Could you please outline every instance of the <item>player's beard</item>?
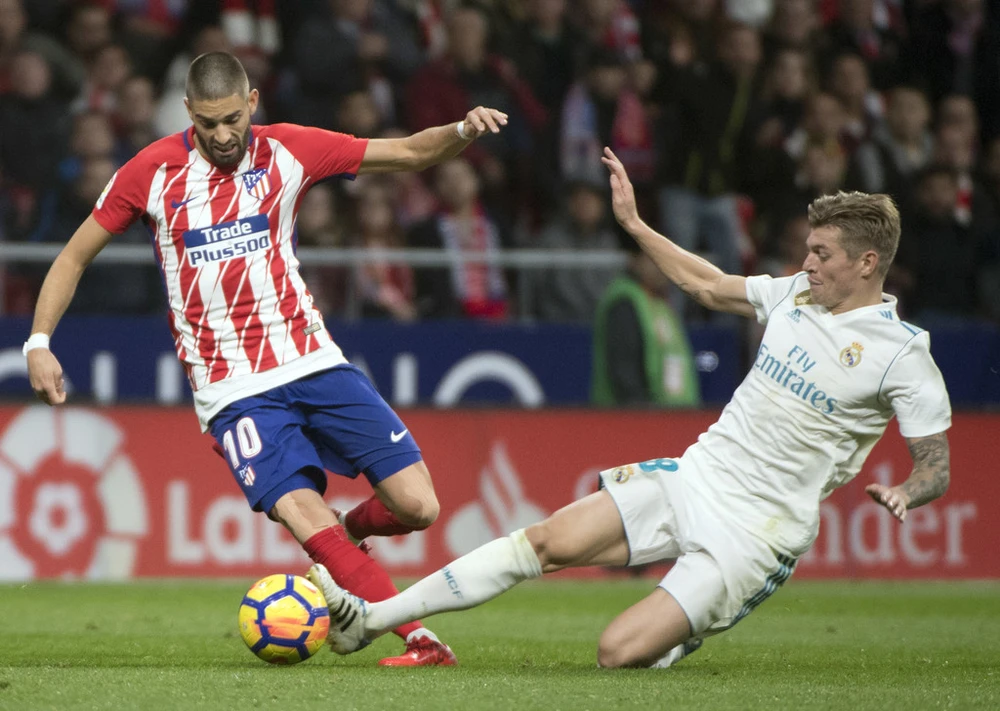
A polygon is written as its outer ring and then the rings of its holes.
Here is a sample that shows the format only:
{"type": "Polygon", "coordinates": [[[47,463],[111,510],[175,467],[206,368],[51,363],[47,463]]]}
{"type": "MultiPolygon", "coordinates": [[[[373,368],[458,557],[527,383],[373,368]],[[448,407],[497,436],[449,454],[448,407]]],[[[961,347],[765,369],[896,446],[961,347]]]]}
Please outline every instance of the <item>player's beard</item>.
{"type": "Polygon", "coordinates": [[[213,163],[219,166],[230,166],[238,164],[243,158],[247,150],[251,133],[251,126],[248,124],[234,151],[230,154],[224,154],[220,152],[220,147],[213,143],[208,143],[209,149],[213,163]]]}

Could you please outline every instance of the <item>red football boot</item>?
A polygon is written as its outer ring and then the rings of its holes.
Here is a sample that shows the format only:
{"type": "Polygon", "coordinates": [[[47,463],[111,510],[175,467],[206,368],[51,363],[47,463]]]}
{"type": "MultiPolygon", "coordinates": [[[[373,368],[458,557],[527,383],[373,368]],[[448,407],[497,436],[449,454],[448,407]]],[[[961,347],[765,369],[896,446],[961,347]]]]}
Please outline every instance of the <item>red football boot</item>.
{"type": "Polygon", "coordinates": [[[457,659],[451,649],[445,643],[421,636],[413,639],[406,644],[406,651],[401,655],[382,659],[378,662],[379,666],[398,667],[439,666],[457,666],[457,659]]]}

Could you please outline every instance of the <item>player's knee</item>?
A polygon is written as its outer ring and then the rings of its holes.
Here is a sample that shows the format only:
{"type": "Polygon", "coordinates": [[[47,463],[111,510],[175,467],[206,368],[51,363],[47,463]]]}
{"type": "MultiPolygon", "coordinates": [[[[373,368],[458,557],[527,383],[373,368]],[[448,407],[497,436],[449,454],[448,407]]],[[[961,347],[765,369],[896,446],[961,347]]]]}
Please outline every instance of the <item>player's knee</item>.
{"type": "Polygon", "coordinates": [[[525,535],[534,550],[545,573],[553,572],[569,565],[572,561],[572,555],[553,533],[550,521],[546,520],[525,528],[525,535]]]}
{"type": "Polygon", "coordinates": [[[415,498],[408,501],[393,512],[401,522],[415,530],[422,530],[427,528],[435,522],[440,512],[440,505],[436,498],[432,496],[428,498],[415,498]]]}
{"type": "Polygon", "coordinates": [[[599,667],[611,669],[618,668],[626,668],[649,667],[654,660],[647,659],[643,656],[638,654],[635,648],[634,639],[624,637],[620,632],[611,627],[605,630],[600,639],[598,646],[597,661],[599,667]]]}

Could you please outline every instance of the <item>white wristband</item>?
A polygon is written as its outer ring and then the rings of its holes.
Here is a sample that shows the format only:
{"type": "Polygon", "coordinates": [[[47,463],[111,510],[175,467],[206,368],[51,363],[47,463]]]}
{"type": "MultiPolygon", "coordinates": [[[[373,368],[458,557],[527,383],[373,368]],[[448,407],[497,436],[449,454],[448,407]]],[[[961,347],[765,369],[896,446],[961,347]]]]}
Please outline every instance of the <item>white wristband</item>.
{"type": "Polygon", "coordinates": [[[463,120],[456,123],[456,131],[459,137],[464,140],[470,140],[470,137],[466,134],[465,129],[465,121],[463,120]]]}
{"type": "Polygon", "coordinates": [[[50,336],[44,333],[33,333],[24,344],[21,352],[26,356],[29,351],[39,348],[49,349],[50,341],[50,336]]]}

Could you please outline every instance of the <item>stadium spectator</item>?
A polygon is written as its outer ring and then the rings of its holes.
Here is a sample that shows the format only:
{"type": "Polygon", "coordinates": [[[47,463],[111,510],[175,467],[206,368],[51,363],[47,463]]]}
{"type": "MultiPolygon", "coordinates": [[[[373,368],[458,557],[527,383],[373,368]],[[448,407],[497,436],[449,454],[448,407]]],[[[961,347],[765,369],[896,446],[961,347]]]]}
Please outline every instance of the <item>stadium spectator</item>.
{"type": "MultiPolygon", "coordinates": [[[[737,212],[736,194],[743,188],[737,167],[745,162],[753,144],[748,118],[757,114],[754,92],[761,56],[760,39],[757,31],[744,25],[726,23],[717,37],[717,61],[706,69],[696,65],[683,75],[683,82],[670,94],[679,122],[674,142],[676,150],[661,156],[661,176],[664,184],[659,193],[659,212],[664,231],[686,249],[697,250],[704,239],[712,262],[729,273],[742,273],[743,227],[737,212]]],[[[683,314],[684,301],[676,301],[675,308],[683,314]]]]}
{"type": "Polygon", "coordinates": [[[588,57],[584,78],[570,88],[563,107],[561,133],[559,140],[561,173],[564,181],[602,182],[601,145],[610,145],[622,154],[623,158],[637,176],[638,183],[648,186],[653,179],[656,159],[652,125],[640,98],[628,87],[626,70],[618,54],[599,47],[588,57]]]}
{"type": "Polygon", "coordinates": [[[117,135],[116,155],[119,163],[122,164],[133,157],[142,149],[161,137],[155,127],[156,109],[155,86],[151,80],[142,76],[133,76],[122,82],[117,93],[114,123],[117,135]]]}
{"type": "Polygon", "coordinates": [[[429,63],[416,72],[406,87],[403,118],[410,129],[415,130],[438,124],[454,114],[455,107],[473,105],[494,105],[505,109],[511,116],[510,124],[503,134],[478,142],[465,154],[479,172],[484,193],[492,203],[501,203],[505,212],[513,211],[515,205],[528,203],[533,197],[534,176],[533,161],[536,133],[542,130],[549,118],[545,108],[517,72],[515,64],[503,56],[489,51],[490,28],[488,15],[480,9],[462,5],[447,15],[448,47],[445,57],[429,63]]]}
{"type": "Polygon", "coordinates": [[[898,74],[902,40],[891,24],[876,25],[875,0],[840,0],[837,17],[826,29],[828,40],[828,50],[831,60],[848,52],[861,58],[871,75],[873,85],[879,89],[886,89],[899,79],[898,74]]]}
{"type": "Polygon", "coordinates": [[[754,117],[759,125],[756,129],[755,142],[759,147],[779,147],[798,127],[804,114],[806,103],[816,84],[808,53],[795,49],[783,49],[776,53],[766,71],[763,85],[760,92],[759,117],[754,117]]]}
{"type": "Polygon", "coordinates": [[[567,0],[531,0],[527,6],[527,17],[516,28],[507,42],[507,54],[515,64],[519,73],[547,113],[549,120],[536,130],[533,170],[536,178],[532,181],[538,200],[537,213],[544,214],[547,208],[558,205],[560,193],[559,168],[559,133],[562,121],[562,107],[569,88],[575,82],[583,62],[583,38],[569,18],[567,0]]]}
{"type": "Polygon", "coordinates": [[[462,158],[455,158],[436,168],[435,190],[441,207],[432,218],[412,228],[407,241],[410,247],[443,249],[454,261],[450,268],[419,268],[415,271],[416,285],[416,304],[419,314],[426,318],[454,318],[459,317],[501,320],[508,316],[509,292],[505,272],[487,257],[486,261],[471,261],[464,258],[468,253],[498,254],[506,240],[499,225],[486,209],[480,197],[479,180],[470,162],[462,158]]]}
{"type": "Polygon", "coordinates": [[[54,182],[57,167],[66,149],[70,125],[66,102],[57,96],[53,88],[51,70],[45,58],[34,50],[23,49],[16,52],[11,63],[12,88],[0,102],[0,166],[3,172],[3,184],[10,203],[7,228],[9,239],[23,239],[32,231],[39,217],[39,201],[45,188],[54,182]]]}
{"type": "Polygon", "coordinates": [[[136,73],[150,77],[157,81],[161,80],[178,46],[177,39],[183,27],[184,21],[191,9],[192,0],[171,0],[167,3],[160,0],[102,0],[114,13],[116,24],[120,28],[119,40],[124,46],[132,60],[136,73]]]}
{"type": "Polygon", "coordinates": [[[923,92],[914,87],[899,85],[888,90],[885,120],[876,127],[871,138],[859,146],[852,158],[846,183],[849,188],[871,193],[888,193],[900,203],[907,203],[914,175],[932,161],[934,153],[934,142],[930,127],[931,116],[929,102],[923,92]]]}
{"type": "MultiPolygon", "coordinates": [[[[73,296],[81,274],[108,243],[138,219],[153,228],[153,244],[168,295],[171,328],[195,397],[195,407],[202,430],[210,433],[252,508],[283,524],[314,560],[323,561],[347,587],[384,597],[396,591],[386,572],[348,538],[401,534],[428,527],[440,509],[428,471],[412,434],[359,370],[350,365],[326,329],[298,270],[294,254],[295,215],[301,193],[312,183],[330,177],[367,172],[422,169],[455,156],[482,134],[499,131],[507,117],[497,110],[476,107],[458,121],[399,140],[364,139],[288,124],[253,128],[251,118],[259,99],[234,55],[217,53],[196,58],[189,72],[187,102],[193,124],[189,131],[157,141],[119,169],[50,268],[39,297],[31,336],[24,346],[32,389],[52,406],[66,401],[62,367],[49,348],[50,337],[73,296]],[[326,469],[353,478],[364,473],[376,494],[340,518],[325,503],[326,469]]],[[[454,654],[421,624],[411,624],[396,631],[407,643],[407,652],[382,663],[405,666],[455,664],[454,654]]]]}
{"type": "Polygon", "coordinates": [[[294,105],[283,107],[287,113],[301,123],[328,128],[333,126],[337,103],[347,93],[361,86],[386,96],[380,108],[388,111],[395,101],[400,89],[420,64],[421,58],[415,37],[391,3],[380,0],[326,0],[312,16],[308,17],[295,34],[291,47],[294,76],[299,88],[294,105]]]}
{"type": "MultiPolygon", "coordinates": [[[[79,314],[96,315],[112,313],[126,315],[146,315],[159,312],[164,306],[162,282],[154,266],[112,265],[96,264],[83,275],[66,313],[72,315],[79,314]]],[[[52,227],[40,238],[44,241],[62,243],[89,215],[105,187],[114,175],[118,165],[110,153],[83,155],[74,178],[58,196],[52,227]]],[[[134,224],[115,238],[115,244],[149,244],[149,234],[140,224],[134,224]]],[[[39,277],[45,277],[43,270],[39,277]]]]}
{"type": "Polygon", "coordinates": [[[996,9],[982,0],[943,0],[939,2],[923,4],[912,20],[911,35],[901,66],[910,73],[910,80],[925,87],[934,105],[950,93],[963,94],[972,98],[983,121],[983,137],[989,139],[1000,131],[1000,67],[993,59],[1000,53],[1000,28],[997,23],[996,9]]]}
{"type": "Polygon", "coordinates": [[[364,89],[357,89],[343,96],[337,108],[335,125],[337,131],[361,137],[375,137],[381,133],[381,120],[376,102],[369,91],[364,89]]]}
{"type": "Polygon", "coordinates": [[[770,56],[783,49],[795,49],[810,53],[816,51],[823,43],[822,27],[814,0],[776,0],[772,17],[763,39],[766,52],[770,56]]]}
{"type": "Polygon", "coordinates": [[[0,96],[9,91],[11,83],[11,63],[15,54],[22,49],[36,52],[45,58],[49,65],[53,76],[53,91],[64,99],[72,99],[79,91],[85,78],[85,72],[68,50],[52,37],[40,32],[29,30],[27,26],[27,16],[22,0],[0,0],[0,96]]]}
{"type": "Polygon", "coordinates": [[[975,138],[960,126],[955,124],[941,124],[938,129],[935,139],[935,161],[954,170],[958,183],[954,209],[956,218],[965,224],[976,223],[983,228],[993,224],[997,218],[991,203],[982,186],[977,183],[975,172],[976,149],[974,144],[975,138]]]}
{"type": "Polygon", "coordinates": [[[961,134],[965,143],[974,149],[980,145],[980,124],[978,112],[975,104],[970,97],[962,94],[949,94],[941,99],[937,107],[935,122],[936,129],[953,128],[957,129],[961,134]]]}
{"type": "Polygon", "coordinates": [[[763,245],[760,263],[761,271],[774,277],[792,276],[800,271],[808,252],[806,245],[806,240],[810,231],[808,220],[805,215],[799,214],[790,217],[777,227],[776,236],[763,245]]]}
{"type": "Polygon", "coordinates": [[[640,40],[640,28],[637,18],[625,0],[580,0],[578,11],[570,15],[576,22],[580,31],[587,39],[593,48],[602,47],[615,53],[624,65],[630,65],[642,59],[642,48],[640,40]]]}
{"type": "Polygon", "coordinates": [[[683,321],[671,307],[667,298],[669,281],[645,252],[636,251],[631,254],[628,270],[610,284],[597,306],[593,332],[593,359],[590,397],[593,404],[603,406],[697,407],[700,403],[699,383],[691,347],[683,321]]]}
{"type": "Polygon", "coordinates": [[[717,0],[693,0],[682,2],[664,2],[648,4],[643,14],[642,31],[643,55],[655,65],[661,79],[675,69],[709,61],[715,52],[715,40],[713,28],[718,6],[717,0]]]}
{"type": "Polygon", "coordinates": [[[71,108],[75,112],[94,110],[112,113],[116,110],[117,94],[122,85],[132,74],[132,65],[129,55],[122,45],[109,44],[97,50],[93,60],[88,68],[87,78],[81,94],[74,102],[71,108]]]}
{"type": "MultiPolygon", "coordinates": [[[[522,295],[521,311],[526,317],[548,322],[592,324],[597,304],[608,285],[620,270],[612,264],[602,267],[565,268],[556,266],[543,269],[533,269],[523,274],[520,294],[522,295]]],[[[607,193],[604,185],[580,180],[567,186],[565,205],[551,221],[543,228],[533,246],[542,249],[557,249],[570,251],[591,250],[615,251],[619,249],[618,237],[608,224],[607,193]]]]}
{"type": "Polygon", "coordinates": [[[924,332],[898,321],[895,299],[881,290],[900,237],[899,214],[888,197],[845,192],[811,204],[809,251],[801,273],[781,279],[728,275],[650,229],[638,216],[634,194],[621,163],[608,151],[615,217],[672,281],[704,305],[757,320],[767,327],[753,367],[716,423],[680,456],[626,464],[600,472],[603,490],[584,497],[540,522],[483,545],[386,601],[370,603],[340,589],[320,563],[307,574],[322,589],[331,611],[330,648],[343,655],[357,650],[393,626],[422,615],[470,608],[494,598],[521,582],[569,567],[643,564],[673,559],[674,565],[652,593],[619,615],[602,633],[596,654],[599,667],[669,667],[700,647],[704,638],[732,628],[787,580],[818,535],[821,499],[854,478],[894,415],[914,462],[906,481],[896,485],[869,483],[865,492],[901,522],[910,510],[942,497],[951,481],[947,431],[952,424],[949,397],[924,332]],[[838,352],[830,344],[848,343],[838,352]]]}
{"type": "Polygon", "coordinates": [[[847,149],[852,154],[858,145],[869,138],[874,127],[881,119],[883,112],[880,95],[872,89],[869,78],[868,67],[860,55],[848,54],[841,54],[832,63],[828,81],[831,93],[840,101],[845,113],[845,122],[843,131],[848,142],[847,149]]]}
{"type": "Polygon", "coordinates": [[[951,166],[935,164],[920,173],[916,187],[916,203],[907,222],[907,240],[900,250],[899,267],[906,272],[904,300],[913,319],[922,324],[927,324],[982,315],[988,311],[986,303],[979,293],[979,274],[996,266],[994,247],[997,237],[995,224],[960,219],[954,208],[960,188],[960,177],[951,166]]]}
{"type": "Polygon", "coordinates": [[[413,321],[417,315],[414,299],[414,277],[412,269],[408,265],[391,263],[375,252],[396,249],[403,246],[403,236],[395,217],[389,189],[389,183],[380,181],[371,183],[360,197],[357,206],[358,246],[374,252],[355,269],[355,288],[361,318],[389,318],[401,321],[413,321]]]}
{"type": "MultiPolygon", "coordinates": [[[[310,188],[301,201],[297,221],[298,244],[302,247],[334,250],[347,246],[346,230],[338,212],[338,200],[334,187],[328,183],[321,183],[310,188]]],[[[340,265],[318,265],[308,264],[301,267],[303,279],[308,283],[317,309],[328,318],[345,315],[348,308],[348,294],[350,287],[350,268],[340,265]]]]}
{"type": "Polygon", "coordinates": [[[88,67],[95,58],[99,50],[111,43],[113,39],[110,13],[103,3],[98,0],[84,0],[80,2],[68,4],[66,8],[68,15],[65,26],[65,37],[69,49],[84,66],[88,67]]]}

